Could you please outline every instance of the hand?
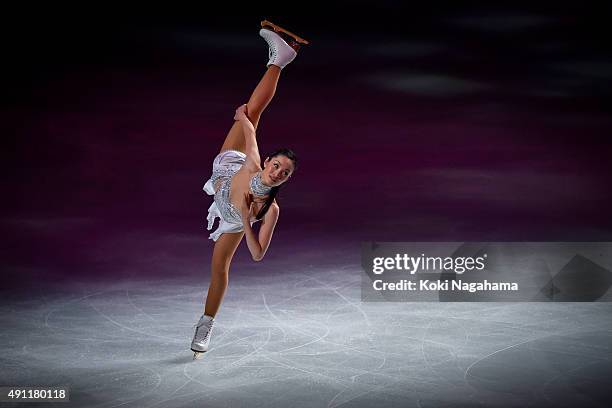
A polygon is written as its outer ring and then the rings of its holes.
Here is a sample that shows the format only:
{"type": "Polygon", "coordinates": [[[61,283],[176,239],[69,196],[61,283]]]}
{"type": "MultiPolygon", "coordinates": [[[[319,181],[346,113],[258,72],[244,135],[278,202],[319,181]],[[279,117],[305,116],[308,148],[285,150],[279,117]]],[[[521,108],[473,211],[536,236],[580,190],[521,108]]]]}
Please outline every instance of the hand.
{"type": "Polygon", "coordinates": [[[234,120],[240,121],[241,120],[246,119],[244,118],[248,119],[247,114],[247,104],[244,104],[242,105],[236,109],[234,117],[234,120]]]}
{"type": "Polygon", "coordinates": [[[241,206],[241,215],[243,220],[250,221],[251,215],[254,205],[253,197],[247,192],[245,192],[244,196],[244,200],[241,206]]]}

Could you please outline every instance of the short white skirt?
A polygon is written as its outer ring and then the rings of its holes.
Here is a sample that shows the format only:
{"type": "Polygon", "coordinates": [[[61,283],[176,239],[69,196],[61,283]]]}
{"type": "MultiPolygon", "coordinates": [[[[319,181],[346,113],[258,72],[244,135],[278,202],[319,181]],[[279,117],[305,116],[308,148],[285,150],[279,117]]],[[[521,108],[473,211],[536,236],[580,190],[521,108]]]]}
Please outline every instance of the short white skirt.
{"type": "MultiPolygon", "coordinates": [[[[213,161],[212,175],[208,181],[204,185],[203,190],[209,195],[215,195],[215,183],[222,178],[232,177],[242,166],[246,160],[246,155],[240,151],[232,150],[227,150],[218,154],[213,161]]],[[[209,238],[216,242],[222,233],[234,233],[243,231],[243,224],[234,220],[228,220],[224,219],[216,202],[214,200],[208,210],[207,223],[208,223],[207,230],[211,231],[216,218],[220,219],[218,228],[209,235],[209,238]]]]}

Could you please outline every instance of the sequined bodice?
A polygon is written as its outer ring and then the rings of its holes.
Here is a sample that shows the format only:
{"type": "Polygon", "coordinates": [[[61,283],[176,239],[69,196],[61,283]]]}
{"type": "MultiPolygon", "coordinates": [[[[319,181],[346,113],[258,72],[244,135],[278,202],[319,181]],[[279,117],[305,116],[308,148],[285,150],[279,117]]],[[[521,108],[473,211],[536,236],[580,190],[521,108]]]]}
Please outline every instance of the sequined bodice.
{"type": "MultiPolygon", "coordinates": [[[[242,220],[240,212],[232,203],[230,199],[231,185],[232,178],[235,173],[231,174],[220,174],[212,179],[213,185],[214,185],[220,180],[219,187],[215,193],[214,198],[221,215],[226,221],[236,223],[242,224],[242,220]]],[[[249,184],[252,193],[259,197],[260,195],[255,193],[269,192],[269,189],[261,189],[260,173],[256,173],[251,179],[249,184]]]]}
{"type": "Polygon", "coordinates": [[[222,178],[218,189],[215,194],[214,199],[220,212],[222,217],[227,221],[241,224],[242,221],[240,213],[230,201],[231,182],[232,178],[228,177],[222,178]]]}

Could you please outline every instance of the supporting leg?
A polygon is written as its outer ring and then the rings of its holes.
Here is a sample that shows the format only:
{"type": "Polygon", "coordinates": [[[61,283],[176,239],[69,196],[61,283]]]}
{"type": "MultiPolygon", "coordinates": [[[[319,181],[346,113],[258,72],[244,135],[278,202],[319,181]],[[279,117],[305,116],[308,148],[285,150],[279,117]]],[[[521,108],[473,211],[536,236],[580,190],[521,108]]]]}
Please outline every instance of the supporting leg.
{"type": "Polygon", "coordinates": [[[242,239],[244,232],[238,233],[225,233],[220,236],[214,247],[211,265],[211,279],[205,304],[205,309],[204,314],[213,317],[217,314],[226,290],[228,283],[229,268],[234,254],[238,246],[242,239]]]}
{"type": "MultiPolygon", "coordinates": [[[[253,92],[247,104],[247,108],[248,116],[256,130],[261,115],[275,95],[276,90],[281,71],[279,67],[271,65],[266,71],[253,92]]],[[[231,149],[245,152],[245,141],[240,122],[235,121],[226,138],[219,152],[231,149]]]]}

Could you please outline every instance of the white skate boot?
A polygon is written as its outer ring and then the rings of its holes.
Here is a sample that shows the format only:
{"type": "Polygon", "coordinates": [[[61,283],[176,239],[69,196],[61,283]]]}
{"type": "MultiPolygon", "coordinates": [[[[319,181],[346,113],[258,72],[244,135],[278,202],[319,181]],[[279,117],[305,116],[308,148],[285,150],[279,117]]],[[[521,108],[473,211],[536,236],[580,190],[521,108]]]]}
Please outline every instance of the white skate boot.
{"type": "Polygon", "coordinates": [[[266,41],[269,47],[269,60],[266,66],[275,65],[282,69],[296,57],[297,52],[276,33],[268,29],[262,28],[259,33],[266,41]]]}
{"type": "Polygon", "coordinates": [[[308,44],[308,42],[300,37],[266,20],[261,22],[262,28],[259,33],[266,41],[269,47],[269,60],[266,66],[275,65],[282,69],[294,59],[301,44],[308,44]]]}
{"type": "Polygon", "coordinates": [[[211,335],[214,323],[214,318],[206,315],[202,315],[198,322],[195,326],[195,332],[194,337],[191,344],[191,349],[194,353],[193,359],[198,359],[204,352],[208,351],[210,340],[211,335]]]}

